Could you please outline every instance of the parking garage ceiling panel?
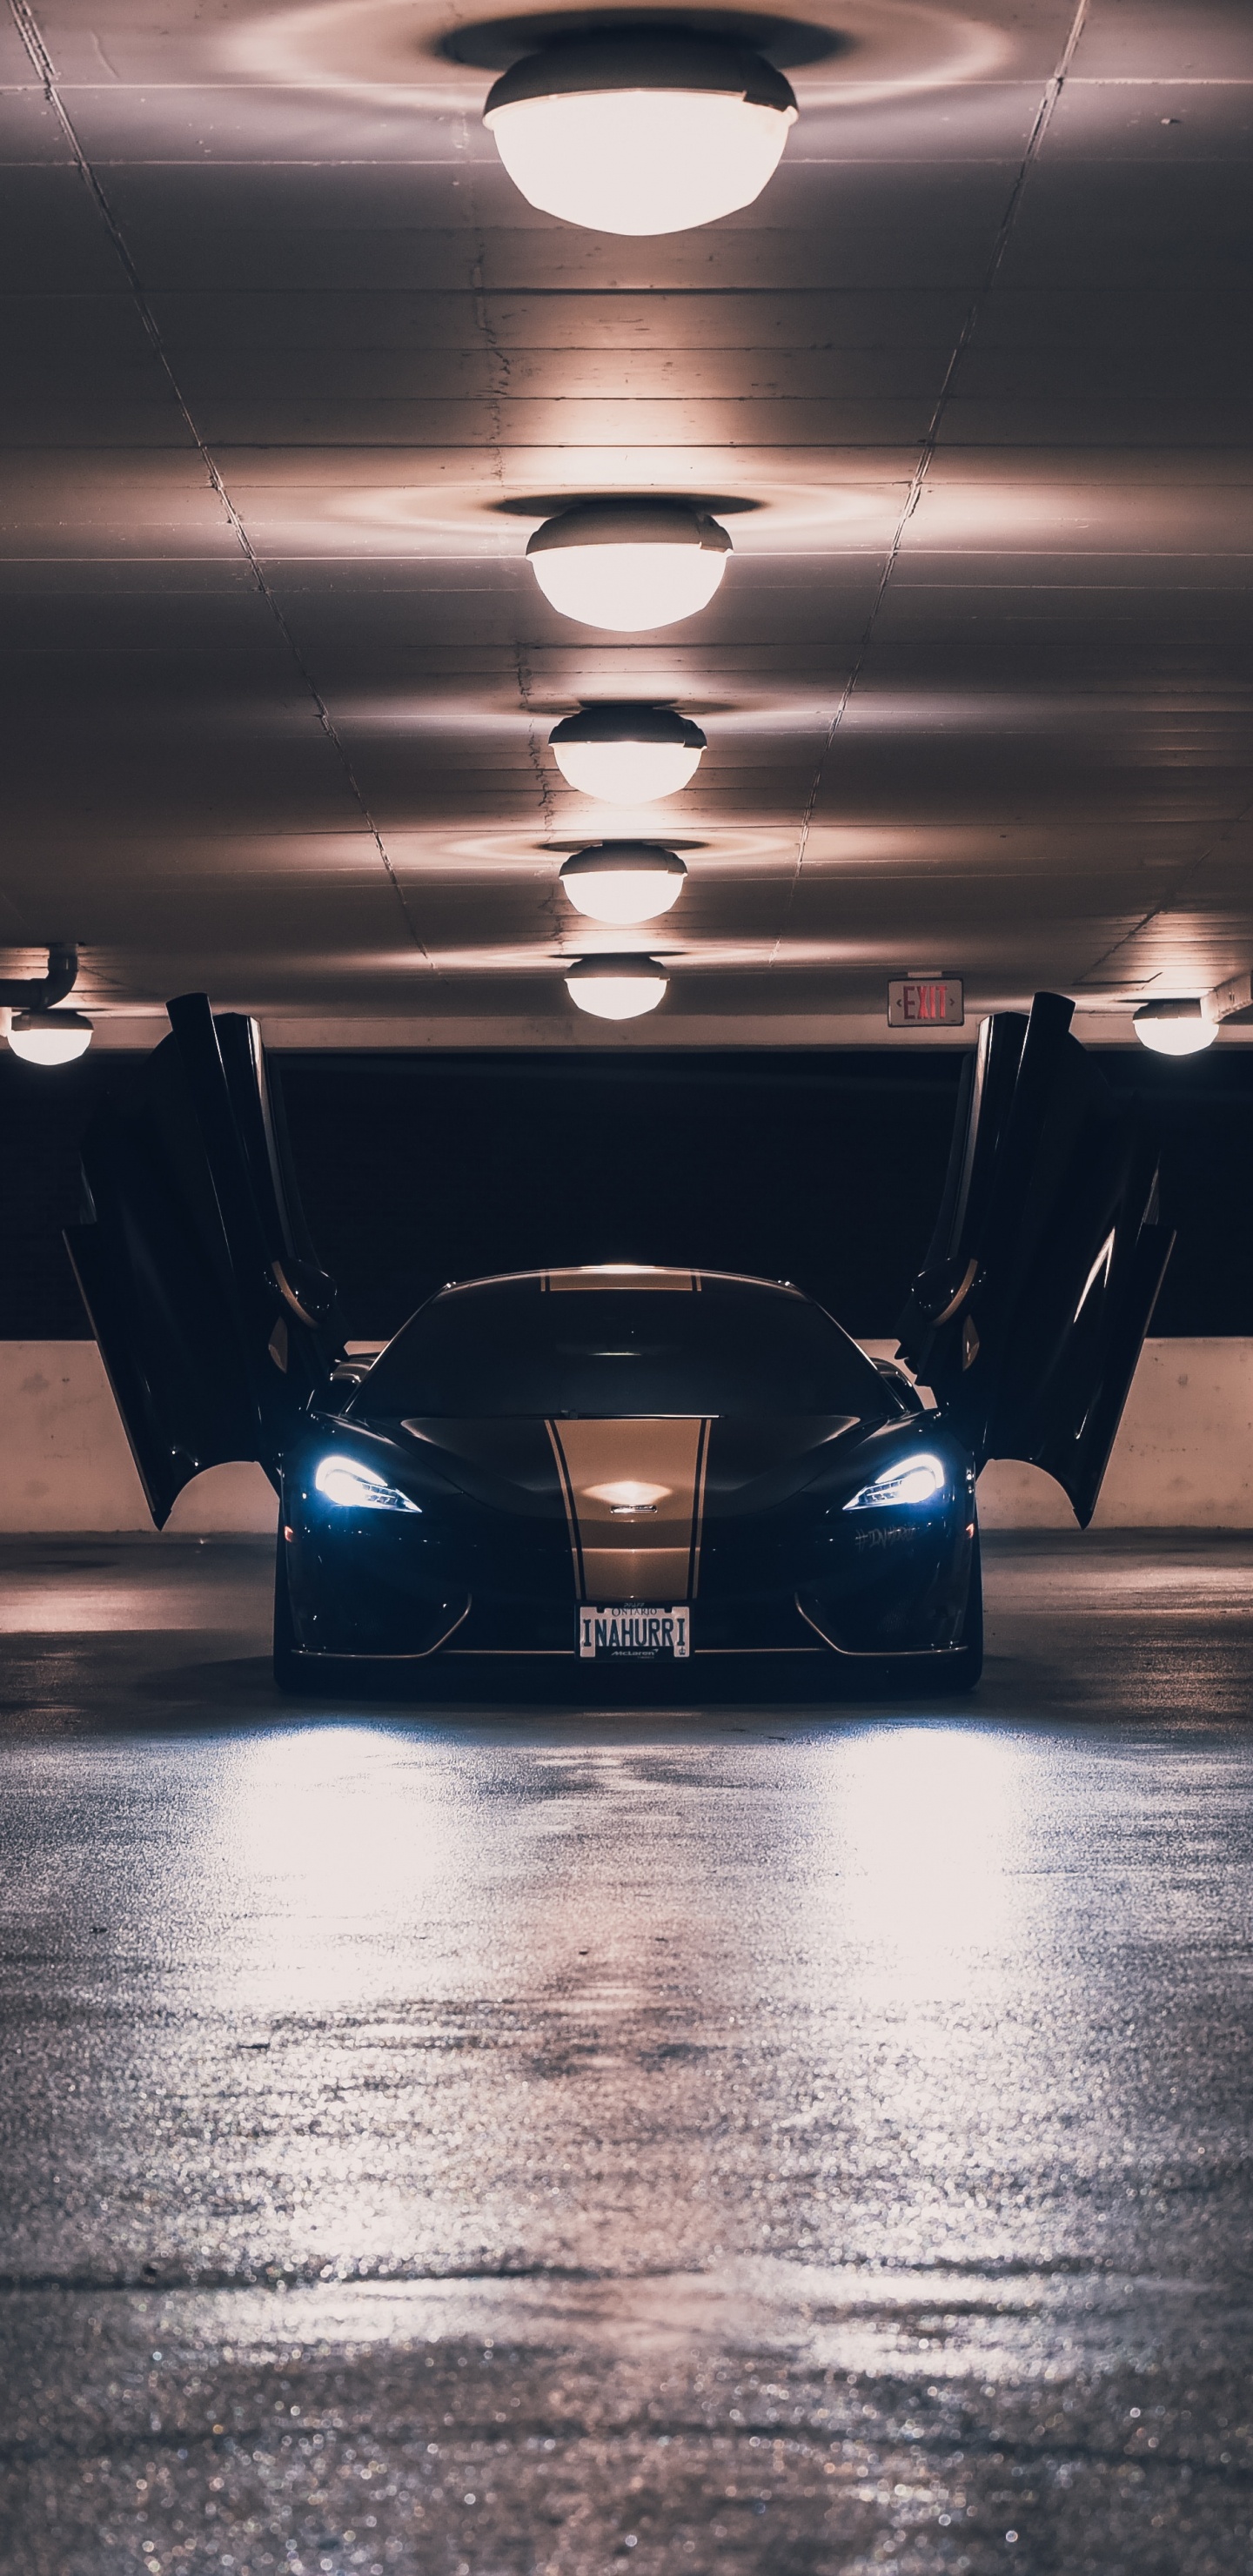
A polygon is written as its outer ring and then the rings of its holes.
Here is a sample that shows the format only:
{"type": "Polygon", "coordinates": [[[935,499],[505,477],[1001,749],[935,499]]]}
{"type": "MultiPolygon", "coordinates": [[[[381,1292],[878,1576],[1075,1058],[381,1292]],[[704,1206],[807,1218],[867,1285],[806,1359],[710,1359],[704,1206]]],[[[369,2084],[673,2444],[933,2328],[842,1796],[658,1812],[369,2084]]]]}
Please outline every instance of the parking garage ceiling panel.
{"type": "Polygon", "coordinates": [[[1103,1010],[1214,984],[1253,957],[1249,576],[1253,553],[1253,349],[1244,319],[1252,219],[1253,26],[1243,0],[1065,0],[953,10],[902,0],[815,9],[789,73],[800,111],[779,171],[752,207],[692,232],[630,239],[558,223],[521,199],[480,122],[495,38],[427,0],[325,0],[299,7],[14,0],[0,31],[4,469],[0,593],[8,751],[0,971],[22,973],[52,938],[79,940],[87,1005],[126,1015],[193,985],[272,1020],[567,1026],[563,964],[616,941],[573,913],[556,875],[580,842],[648,834],[682,850],[689,878],[676,909],[632,944],[666,951],[671,997],[640,1043],[676,1013],[795,1029],[881,1009],[886,978],[922,966],[965,974],[974,1011],[1050,983],[1103,1010]],[[710,606],[654,634],[573,625],[547,604],[524,557],[528,535],[567,500],[620,495],[689,497],[722,517],[735,551],[710,606]],[[567,787],[547,746],[557,719],[599,699],[673,703],[709,736],[695,780],[666,804],[619,813],[567,787]]]}

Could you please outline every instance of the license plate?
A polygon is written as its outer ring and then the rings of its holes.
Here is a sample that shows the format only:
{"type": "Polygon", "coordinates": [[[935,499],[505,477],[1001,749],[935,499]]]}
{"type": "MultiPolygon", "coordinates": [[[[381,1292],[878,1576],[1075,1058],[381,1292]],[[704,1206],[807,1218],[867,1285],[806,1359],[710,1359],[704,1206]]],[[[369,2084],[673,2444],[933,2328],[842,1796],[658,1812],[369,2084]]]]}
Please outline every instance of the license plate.
{"type": "Polygon", "coordinates": [[[687,1604],[663,1607],[623,1605],[582,1609],[579,1614],[579,1654],[581,1659],[610,1660],[686,1660],[690,1654],[690,1614],[687,1604]]]}

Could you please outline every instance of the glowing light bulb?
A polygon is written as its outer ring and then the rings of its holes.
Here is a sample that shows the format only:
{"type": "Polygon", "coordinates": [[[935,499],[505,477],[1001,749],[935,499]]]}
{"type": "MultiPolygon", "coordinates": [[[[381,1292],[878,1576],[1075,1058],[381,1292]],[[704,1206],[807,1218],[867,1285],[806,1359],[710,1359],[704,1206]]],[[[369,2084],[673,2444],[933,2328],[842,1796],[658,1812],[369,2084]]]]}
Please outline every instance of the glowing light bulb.
{"type": "Polygon", "coordinates": [[[52,1010],[45,1012],[14,1012],[8,1033],[8,1043],[13,1052],[24,1060],[42,1066],[55,1066],[75,1060],[86,1052],[92,1041],[93,1027],[91,1020],[78,1012],[52,1010]]]}
{"type": "Polygon", "coordinates": [[[1133,1024],[1137,1038],[1152,1051],[1174,1057],[1184,1057],[1204,1051],[1216,1041],[1219,1024],[1203,1016],[1199,999],[1181,999],[1148,1002],[1135,1012],[1133,1024]]]}
{"type": "Polygon", "coordinates": [[[658,1007],[668,988],[669,977],[657,961],[645,956],[587,958],[579,961],[566,975],[566,988],[578,1008],[591,1015],[609,1020],[622,1021],[643,1015],[658,1007]]]}
{"type": "Polygon", "coordinates": [[[663,799],[687,786],[699,765],[700,751],[690,751],[684,746],[626,743],[561,746],[557,752],[558,764],[571,787],[595,800],[627,809],[663,799]]]}
{"type": "Polygon", "coordinates": [[[798,110],[789,83],[760,56],[740,45],[679,28],[636,28],[562,37],[516,64],[492,87],[483,116],[508,174],[531,205],[575,225],[621,235],[660,235],[700,226],[754,202],[776,170],[798,110]]]}
{"type": "Polygon", "coordinates": [[[701,729],[669,708],[626,705],[587,706],[557,725],[548,739],[566,782],[588,797],[624,808],[656,801],[681,790],[694,776],[707,741],[701,729]]]}
{"type": "Polygon", "coordinates": [[[671,910],[682,891],[687,872],[677,853],[644,842],[602,843],[577,852],[565,862],[559,874],[562,887],[576,909],[585,916],[610,925],[627,926],[651,920],[671,910]]]}
{"type": "Polygon", "coordinates": [[[722,580],[732,544],[726,531],[712,518],[685,504],[614,501],[578,504],[545,522],[530,539],[526,553],[542,592],[558,612],[584,624],[617,633],[657,629],[692,616],[709,604],[722,580]]]}

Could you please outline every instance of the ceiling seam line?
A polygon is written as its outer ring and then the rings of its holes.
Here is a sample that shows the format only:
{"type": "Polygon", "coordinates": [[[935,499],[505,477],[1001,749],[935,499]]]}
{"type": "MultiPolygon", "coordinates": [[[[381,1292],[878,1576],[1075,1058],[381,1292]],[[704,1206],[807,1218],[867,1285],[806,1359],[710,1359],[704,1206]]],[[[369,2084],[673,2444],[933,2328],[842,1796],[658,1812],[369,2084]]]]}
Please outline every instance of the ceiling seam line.
{"type": "Polygon", "coordinates": [[[292,662],[314,706],[317,720],[339,763],[344,780],[373,841],[411,941],[435,975],[439,972],[417,927],[382,836],[325,701],[301,653],[243,523],[178,383],[141,279],[109,200],[83,147],[59,91],[51,58],[26,0],[8,0],[13,22],[67,143],[78,174],[96,208],[124,274],[140,321],[215,495],[227,519],[256,586],[288,650],[292,662]]]}
{"type": "Polygon", "coordinates": [[[1005,255],[1030,171],[1036,160],[1081,37],[1088,10],[1088,0],[1079,0],[1057,67],[1046,86],[981,282],[973,294],[943,377],[902,510],[890,542],[881,577],[854,659],[822,744],[800,823],[796,861],[782,924],[769,964],[774,965],[787,932],[826,766],[854,690],[868,660],[877,621],[909,524],[919,504],[959,366],[972,340],[983,305],[994,286],[1005,255]]]}

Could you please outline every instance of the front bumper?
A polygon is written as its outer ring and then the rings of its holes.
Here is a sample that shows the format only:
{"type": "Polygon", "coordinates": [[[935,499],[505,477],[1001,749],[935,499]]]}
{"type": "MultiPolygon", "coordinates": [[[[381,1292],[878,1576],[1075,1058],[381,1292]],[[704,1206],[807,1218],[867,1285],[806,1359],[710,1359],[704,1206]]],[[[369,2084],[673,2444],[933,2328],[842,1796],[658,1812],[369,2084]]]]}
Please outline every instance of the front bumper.
{"type": "MultiPolygon", "coordinates": [[[[578,1603],[565,1530],[555,1521],[516,1518],[453,1496],[443,1515],[328,1512],[294,1496],[284,1500],[285,1561],[295,1649],[303,1658],[465,1663],[470,1657],[578,1665],[578,1603]]],[[[691,1603],[691,1655],[684,1670],[716,1658],[777,1656],[891,1661],[944,1656],[960,1649],[971,1578],[974,1536],[973,1511],[964,1491],[935,1512],[844,1514],[838,1505],[791,1508],[707,1524],[697,1592],[691,1603]]]]}

